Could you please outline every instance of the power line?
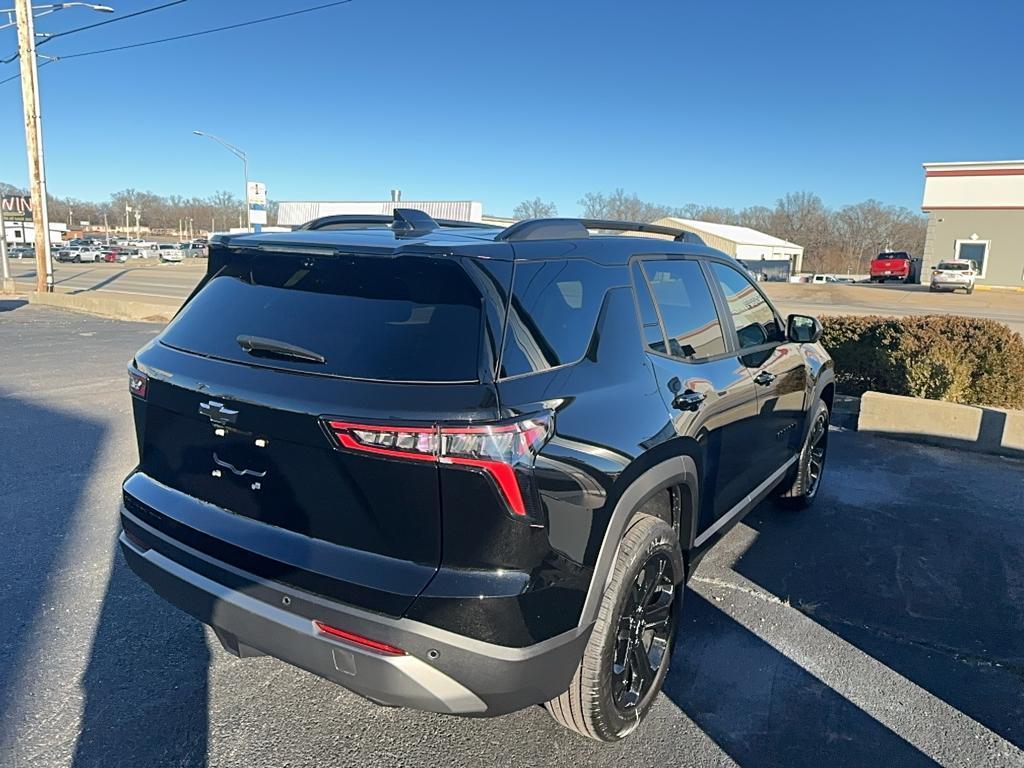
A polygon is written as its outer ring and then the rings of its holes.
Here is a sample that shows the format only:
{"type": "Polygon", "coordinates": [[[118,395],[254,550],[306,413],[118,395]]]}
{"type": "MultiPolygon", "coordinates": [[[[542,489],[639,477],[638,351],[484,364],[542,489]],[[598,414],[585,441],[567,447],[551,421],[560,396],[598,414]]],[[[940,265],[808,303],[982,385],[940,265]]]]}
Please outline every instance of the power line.
{"type": "MultiPolygon", "coordinates": [[[[154,40],[97,50],[68,54],[64,56],[56,56],[43,63],[48,64],[58,60],[76,58],[120,51],[196,37],[221,32],[300,15],[350,3],[354,0],[336,0],[336,1],[276,15],[190,33],[154,40]]],[[[135,15],[160,9],[177,3],[167,3],[167,4],[138,12],[135,15]]],[[[0,85],[19,78],[21,74],[17,74],[0,81],[0,85]]],[[[104,23],[111,23],[126,17],[120,17],[89,26],[98,26],[104,23]]],[[[3,62],[8,63],[18,57],[10,59],[3,62]]],[[[68,30],[65,34],[78,30],[68,30]]],[[[177,0],[177,2],[184,2],[187,0],[177,0]]]]}
{"type": "Polygon", "coordinates": [[[350,3],[354,0],[335,0],[337,1],[294,11],[233,24],[165,38],[103,49],[69,54],[59,57],[63,59],[69,59],[114,52],[185,39],[226,31],[237,29],[253,25],[295,16],[350,3]]]}
{"type": "MultiPolygon", "coordinates": [[[[48,35],[36,44],[36,48],[47,43],[54,39],[71,34],[118,22],[157,11],[189,1],[187,0],[174,0],[163,4],[140,10],[132,13],[76,28],[48,35]]],[[[0,60],[0,64],[7,64],[19,59],[20,53],[16,52],[10,57],[0,60]]],[[[4,80],[0,84],[8,81],[4,80]]]]}

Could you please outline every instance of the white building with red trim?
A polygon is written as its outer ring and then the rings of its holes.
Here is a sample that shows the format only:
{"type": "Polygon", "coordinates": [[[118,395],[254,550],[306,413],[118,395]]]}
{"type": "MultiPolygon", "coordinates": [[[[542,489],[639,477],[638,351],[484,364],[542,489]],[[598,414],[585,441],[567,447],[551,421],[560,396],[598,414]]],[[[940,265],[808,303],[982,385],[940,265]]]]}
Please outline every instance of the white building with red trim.
{"type": "Polygon", "coordinates": [[[955,258],[970,259],[977,262],[980,269],[979,284],[1020,287],[1024,285],[1024,161],[924,163],[925,179],[922,208],[929,216],[924,258],[925,267],[929,267],[943,260],[955,258]]]}

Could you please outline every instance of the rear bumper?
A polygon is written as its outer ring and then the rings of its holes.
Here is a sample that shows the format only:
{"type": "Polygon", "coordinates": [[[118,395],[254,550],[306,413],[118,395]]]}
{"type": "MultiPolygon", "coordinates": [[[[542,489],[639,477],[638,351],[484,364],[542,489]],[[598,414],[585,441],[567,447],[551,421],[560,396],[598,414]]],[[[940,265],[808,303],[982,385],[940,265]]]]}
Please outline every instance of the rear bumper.
{"type": "Polygon", "coordinates": [[[526,648],[514,648],[487,643],[407,619],[394,619],[358,609],[248,574],[170,539],[123,509],[120,545],[128,565],[162,597],[214,629],[226,649],[241,657],[268,654],[339,684],[377,703],[442,713],[475,716],[500,715],[549,700],[568,688],[593,626],[581,627],[526,648]],[[320,633],[313,620],[402,649],[406,655],[387,655],[320,633]]]}

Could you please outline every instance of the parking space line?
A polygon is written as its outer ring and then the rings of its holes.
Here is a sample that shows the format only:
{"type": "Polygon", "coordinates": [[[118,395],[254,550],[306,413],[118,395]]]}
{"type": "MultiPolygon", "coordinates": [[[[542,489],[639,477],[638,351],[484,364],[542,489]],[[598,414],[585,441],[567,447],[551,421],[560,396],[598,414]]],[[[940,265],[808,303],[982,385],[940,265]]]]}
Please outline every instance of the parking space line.
{"type": "Polygon", "coordinates": [[[712,601],[715,590],[727,589],[753,600],[757,600],[785,613],[785,621],[776,624],[763,622],[763,611],[729,611],[729,617],[868,715],[880,724],[939,763],[945,765],[968,765],[976,760],[978,740],[987,742],[1006,759],[1006,765],[1024,764],[1024,753],[985,726],[884,664],[734,571],[729,571],[727,579],[711,579],[696,575],[691,582],[692,589],[712,601]],[[929,721],[935,726],[926,732],[905,727],[907,715],[916,712],[936,713],[929,721]],[[858,688],[857,680],[882,680],[884,689],[900,692],[898,701],[878,696],[878,684],[869,690],[858,688]],[[841,658],[843,664],[829,665],[822,663],[821,654],[826,649],[832,659],[841,658]],[[955,721],[957,728],[947,727],[955,721]]]}

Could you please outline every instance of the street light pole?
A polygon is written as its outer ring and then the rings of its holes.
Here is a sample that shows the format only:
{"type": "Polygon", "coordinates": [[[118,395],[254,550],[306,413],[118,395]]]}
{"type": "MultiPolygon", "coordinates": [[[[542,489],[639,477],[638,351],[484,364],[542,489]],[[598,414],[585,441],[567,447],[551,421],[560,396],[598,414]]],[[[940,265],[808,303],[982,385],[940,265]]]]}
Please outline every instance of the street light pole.
{"type": "Polygon", "coordinates": [[[2,194],[0,194],[0,264],[2,264],[2,291],[6,293],[15,291],[15,287],[13,279],[10,273],[6,240],[6,226],[3,215],[2,194]]]}
{"type": "Polygon", "coordinates": [[[231,152],[243,162],[243,169],[245,184],[244,193],[242,199],[246,214],[246,229],[250,232],[252,231],[250,210],[248,200],[248,186],[249,180],[247,158],[247,154],[242,150],[219,137],[197,130],[193,130],[193,134],[211,139],[220,144],[231,152]]]}

